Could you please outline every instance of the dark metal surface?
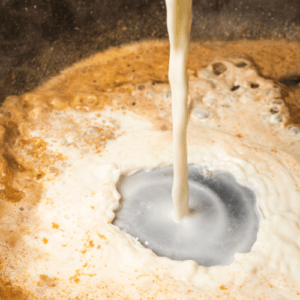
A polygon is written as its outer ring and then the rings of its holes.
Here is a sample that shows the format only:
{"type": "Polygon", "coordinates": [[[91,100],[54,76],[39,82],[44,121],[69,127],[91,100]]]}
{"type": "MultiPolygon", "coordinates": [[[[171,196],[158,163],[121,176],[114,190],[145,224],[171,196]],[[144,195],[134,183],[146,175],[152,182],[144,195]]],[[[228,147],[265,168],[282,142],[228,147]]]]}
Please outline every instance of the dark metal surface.
{"type": "MultiPolygon", "coordinates": [[[[1,0],[0,5],[0,104],[9,94],[21,94],[34,88],[56,74],[64,68],[83,58],[112,46],[150,38],[167,38],[165,2],[161,0],[1,0]]],[[[244,38],[275,37],[285,37],[291,39],[300,38],[300,0],[193,0],[193,22],[191,34],[193,40],[202,39],[221,39],[230,40],[244,38]]]]}
{"type": "Polygon", "coordinates": [[[173,176],[173,168],[169,167],[150,171],[142,171],[128,177],[122,177],[118,184],[118,189],[121,195],[121,207],[117,213],[114,224],[124,231],[139,239],[142,244],[153,250],[156,254],[178,260],[192,260],[207,267],[218,265],[228,265],[234,261],[234,254],[249,252],[256,239],[259,225],[259,214],[256,205],[255,195],[253,191],[237,183],[235,179],[231,174],[224,172],[210,173],[205,169],[193,164],[189,169],[189,179],[190,197],[189,201],[190,215],[176,224],[172,215],[174,210],[171,195],[173,176]]]}

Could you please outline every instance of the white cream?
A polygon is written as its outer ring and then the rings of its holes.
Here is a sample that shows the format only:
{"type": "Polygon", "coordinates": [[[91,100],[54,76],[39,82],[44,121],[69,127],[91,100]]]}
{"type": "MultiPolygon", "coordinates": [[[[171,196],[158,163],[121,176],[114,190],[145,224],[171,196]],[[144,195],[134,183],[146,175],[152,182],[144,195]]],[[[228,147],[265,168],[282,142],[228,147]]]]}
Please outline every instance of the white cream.
{"type": "Polygon", "coordinates": [[[188,214],[189,191],[188,182],[187,146],[186,139],[186,134],[188,119],[188,107],[187,109],[188,93],[187,60],[189,47],[190,31],[192,20],[192,0],[166,0],[167,12],[167,24],[169,35],[170,45],[169,78],[172,96],[173,135],[173,165],[174,175],[172,193],[173,202],[175,207],[175,215],[178,220],[188,214]]]}

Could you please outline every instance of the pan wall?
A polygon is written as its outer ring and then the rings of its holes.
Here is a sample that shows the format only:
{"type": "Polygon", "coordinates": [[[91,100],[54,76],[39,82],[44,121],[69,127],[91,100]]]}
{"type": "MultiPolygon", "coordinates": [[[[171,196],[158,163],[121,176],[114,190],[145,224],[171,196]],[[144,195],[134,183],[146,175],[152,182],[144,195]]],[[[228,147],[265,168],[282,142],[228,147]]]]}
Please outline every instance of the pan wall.
{"type": "MultiPolygon", "coordinates": [[[[1,0],[0,5],[0,103],[4,100],[7,95],[23,93],[33,88],[69,65],[82,58],[112,46],[149,38],[167,38],[167,33],[165,16],[166,12],[164,0],[1,0]]],[[[191,36],[193,40],[202,39],[214,39],[231,40],[243,38],[277,37],[281,38],[298,39],[300,35],[300,0],[193,0],[193,21],[191,36]]]]}

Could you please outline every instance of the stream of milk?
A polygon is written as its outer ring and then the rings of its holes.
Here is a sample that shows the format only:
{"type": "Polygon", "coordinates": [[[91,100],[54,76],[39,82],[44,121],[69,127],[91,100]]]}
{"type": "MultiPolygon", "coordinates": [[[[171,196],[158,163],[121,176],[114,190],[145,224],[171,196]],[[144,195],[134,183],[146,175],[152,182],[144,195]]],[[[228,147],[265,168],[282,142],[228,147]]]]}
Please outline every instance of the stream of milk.
{"type": "Polygon", "coordinates": [[[172,97],[173,136],[173,163],[174,175],[172,191],[172,195],[175,212],[175,219],[179,220],[188,214],[189,208],[188,209],[189,195],[188,179],[187,146],[186,137],[188,118],[188,110],[187,106],[188,94],[187,61],[189,47],[190,31],[192,20],[192,0],[166,0],[167,12],[167,25],[169,34],[170,46],[169,79],[171,89],[172,97]]]}

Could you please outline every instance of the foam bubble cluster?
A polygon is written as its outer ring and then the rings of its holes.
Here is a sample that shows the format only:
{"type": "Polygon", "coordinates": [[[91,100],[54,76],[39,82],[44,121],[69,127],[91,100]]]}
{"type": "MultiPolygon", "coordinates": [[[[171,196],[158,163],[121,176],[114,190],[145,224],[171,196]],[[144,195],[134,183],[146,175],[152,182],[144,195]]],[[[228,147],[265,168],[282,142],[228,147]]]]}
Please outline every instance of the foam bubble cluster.
{"type": "Polygon", "coordinates": [[[198,77],[190,80],[190,100],[191,120],[202,126],[207,126],[213,128],[220,128],[238,136],[251,136],[260,143],[267,141],[274,145],[272,135],[276,134],[282,138],[287,144],[291,143],[286,138],[286,132],[290,136],[297,136],[299,133],[299,127],[290,123],[290,117],[289,112],[284,100],[283,92],[281,86],[271,79],[266,79],[261,76],[251,60],[243,58],[217,58],[205,68],[197,72],[198,77]],[[262,133],[254,137],[253,132],[254,128],[259,128],[262,133]]]}
{"type": "Polygon", "coordinates": [[[256,69],[249,60],[232,58],[230,59],[217,59],[213,62],[204,70],[198,72],[199,79],[191,83],[191,89],[202,97],[202,101],[196,100],[197,104],[193,103],[194,107],[202,104],[216,109],[224,107],[228,108],[233,106],[237,107],[249,103],[259,106],[262,117],[267,120],[272,124],[284,122],[288,117],[288,113],[284,104],[281,98],[281,92],[279,87],[271,80],[260,77],[256,69]],[[269,118],[268,114],[277,116],[269,118]]]}

